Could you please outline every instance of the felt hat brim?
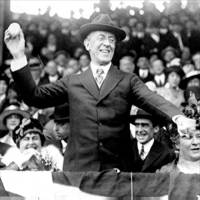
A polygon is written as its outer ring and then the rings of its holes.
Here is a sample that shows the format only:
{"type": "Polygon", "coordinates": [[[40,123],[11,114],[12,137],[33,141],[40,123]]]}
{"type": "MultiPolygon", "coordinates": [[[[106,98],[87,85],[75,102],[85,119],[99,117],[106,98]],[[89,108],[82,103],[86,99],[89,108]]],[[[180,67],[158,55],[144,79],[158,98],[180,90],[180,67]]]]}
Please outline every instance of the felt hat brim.
{"type": "Polygon", "coordinates": [[[80,29],[80,32],[82,40],[84,40],[87,36],[89,34],[92,32],[97,31],[104,31],[109,32],[115,35],[115,36],[117,40],[117,41],[121,41],[126,37],[126,33],[122,29],[109,25],[102,24],[98,24],[90,23],[92,24],[87,24],[83,25],[80,29]]]}
{"type": "Polygon", "coordinates": [[[150,119],[148,120],[152,121],[153,124],[155,124],[155,121],[153,116],[145,111],[141,109],[140,108],[137,112],[137,114],[133,115],[130,116],[130,123],[134,124],[136,119],[150,119]]]}
{"type": "Polygon", "coordinates": [[[7,117],[13,114],[19,115],[21,118],[29,118],[30,116],[31,115],[27,112],[22,110],[17,109],[15,110],[9,110],[3,111],[0,117],[0,126],[5,129],[5,121],[7,117]]]}

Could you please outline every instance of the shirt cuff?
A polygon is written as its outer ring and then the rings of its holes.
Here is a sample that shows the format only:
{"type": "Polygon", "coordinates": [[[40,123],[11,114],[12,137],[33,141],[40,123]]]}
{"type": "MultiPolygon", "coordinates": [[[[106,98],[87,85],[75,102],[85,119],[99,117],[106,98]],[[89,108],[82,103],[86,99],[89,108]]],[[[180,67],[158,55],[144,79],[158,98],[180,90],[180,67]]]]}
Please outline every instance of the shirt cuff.
{"type": "Polygon", "coordinates": [[[176,115],[172,117],[172,121],[175,123],[177,123],[178,118],[180,117],[184,117],[184,115],[176,115]]]}
{"type": "Polygon", "coordinates": [[[24,54],[24,56],[18,59],[13,59],[11,62],[11,67],[10,68],[12,72],[14,72],[21,69],[27,65],[28,64],[26,56],[24,54]]]}

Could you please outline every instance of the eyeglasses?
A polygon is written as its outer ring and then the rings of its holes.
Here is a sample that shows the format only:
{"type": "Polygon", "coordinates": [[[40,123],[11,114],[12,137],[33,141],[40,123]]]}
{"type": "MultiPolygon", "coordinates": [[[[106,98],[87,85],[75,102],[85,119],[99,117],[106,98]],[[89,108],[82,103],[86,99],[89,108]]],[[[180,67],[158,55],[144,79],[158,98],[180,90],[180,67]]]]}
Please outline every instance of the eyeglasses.
{"type": "Polygon", "coordinates": [[[199,140],[200,140],[200,130],[194,130],[189,129],[185,130],[181,130],[180,132],[181,132],[180,136],[182,139],[186,139],[189,140],[193,138],[195,138],[199,140]]]}

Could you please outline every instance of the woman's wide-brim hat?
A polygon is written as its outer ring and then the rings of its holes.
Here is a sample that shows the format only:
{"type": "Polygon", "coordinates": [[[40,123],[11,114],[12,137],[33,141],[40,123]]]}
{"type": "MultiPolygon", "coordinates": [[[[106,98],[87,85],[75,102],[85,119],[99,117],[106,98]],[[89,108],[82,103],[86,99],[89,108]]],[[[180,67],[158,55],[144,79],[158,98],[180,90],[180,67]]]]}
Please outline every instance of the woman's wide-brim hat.
{"type": "Polygon", "coordinates": [[[91,23],[85,24],[80,27],[80,34],[83,41],[87,36],[89,34],[92,32],[97,31],[104,31],[109,32],[115,35],[117,40],[118,41],[119,41],[123,40],[126,36],[126,35],[125,31],[115,26],[114,22],[113,22],[109,16],[110,15],[105,14],[101,14],[99,15],[93,19],[91,23]]]}
{"type": "Polygon", "coordinates": [[[200,79],[200,71],[194,70],[186,74],[184,78],[181,80],[180,84],[180,88],[185,89],[186,89],[187,85],[188,82],[192,79],[196,78],[200,79]]]}
{"type": "Polygon", "coordinates": [[[5,110],[1,113],[0,118],[0,126],[5,127],[5,121],[10,115],[14,114],[18,115],[22,118],[29,118],[30,116],[30,114],[29,113],[25,111],[20,109],[18,106],[13,104],[12,106],[12,104],[10,105],[4,109],[5,110]]]}

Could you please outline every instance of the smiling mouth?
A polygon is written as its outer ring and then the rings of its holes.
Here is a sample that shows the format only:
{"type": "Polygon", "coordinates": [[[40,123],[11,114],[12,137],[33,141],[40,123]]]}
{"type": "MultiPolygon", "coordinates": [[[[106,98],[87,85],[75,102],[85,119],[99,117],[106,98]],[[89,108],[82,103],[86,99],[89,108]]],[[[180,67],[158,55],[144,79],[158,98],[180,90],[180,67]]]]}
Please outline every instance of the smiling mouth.
{"type": "Polygon", "coordinates": [[[191,151],[194,152],[200,152],[200,148],[192,148],[191,151]]]}
{"type": "Polygon", "coordinates": [[[106,53],[106,54],[110,53],[110,50],[100,50],[101,53],[106,53]]]}

